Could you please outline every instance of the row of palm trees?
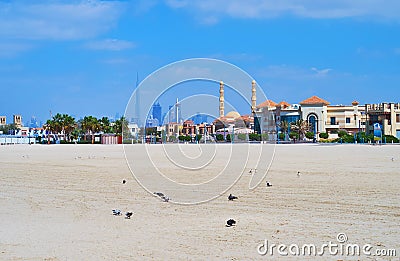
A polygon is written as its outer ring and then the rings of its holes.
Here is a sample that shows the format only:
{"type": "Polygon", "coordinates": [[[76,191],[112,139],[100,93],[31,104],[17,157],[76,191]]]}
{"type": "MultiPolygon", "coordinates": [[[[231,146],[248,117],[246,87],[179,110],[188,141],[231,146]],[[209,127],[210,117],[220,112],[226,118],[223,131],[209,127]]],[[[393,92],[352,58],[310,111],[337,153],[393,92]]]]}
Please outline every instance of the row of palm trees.
{"type": "Polygon", "coordinates": [[[302,139],[305,137],[306,133],[310,131],[311,129],[311,125],[306,121],[302,119],[299,119],[294,122],[282,121],[279,124],[280,130],[281,128],[282,133],[284,133],[285,137],[288,132],[289,128],[298,134],[299,138],[302,139]]]}
{"type": "Polygon", "coordinates": [[[99,132],[106,133],[112,133],[118,135],[122,135],[122,131],[123,127],[127,128],[128,123],[124,117],[121,118],[112,123],[111,122],[108,117],[97,118],[93,116],[85,116],[83,119],[76,121],[75,118],[67,114],[62,114],[58,113],[48,120],[44,126],[51,134],[60,134],[64,135],[67,141],[77,140],[79,137],[83,136],[86,141],[88,136],[90,136],[93,144],[95,135],[94,134],[99,132]]]}

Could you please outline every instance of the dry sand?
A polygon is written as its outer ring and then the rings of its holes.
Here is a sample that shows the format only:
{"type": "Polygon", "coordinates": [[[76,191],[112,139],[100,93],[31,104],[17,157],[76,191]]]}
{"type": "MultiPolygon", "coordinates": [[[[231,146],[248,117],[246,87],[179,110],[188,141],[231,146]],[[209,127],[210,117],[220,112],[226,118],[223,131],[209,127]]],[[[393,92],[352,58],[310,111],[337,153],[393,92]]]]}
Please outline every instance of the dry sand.
{"type": "MultiPolygon", "coordinates": [[[[245,173],[236,185],[221,197],[204,204],[186,206],[162,202],[146,191],[137,183],[128,169],[121,145],[26,145],[0,146],[0,260],[255,260],[281,259],[280,255],[262,256],[257,253],[257,246],[266,239],[273,244],[312,244],[321,245],[330,241],[336,242],[336,235],[341,232],[347,234],[349,243],[370,244],[375,248],[393,248],[397,250],[397,261],[400,254],[399,228],[400,218],[400,146],[340,145],[300,145],[278,145],[273,163],[267,177],[274,186],[267,188],[264,182],[254,190],[249,191],[248,186],[251,177],[245,173]],[[135,212],[130,220],[114,216],[110,211],[115,208],[135,212]],[[225,221],[232,217],[238,222],[235,227],[225,228],[225,221]],[[234,202],[227,202],[229,191],[240,198],[234,202]],[[123,185],[121,179],[126,179],[127,183],[123,185]],[[301,176],[297,177],[297,171],[301,171],[301,176]]],[[[333,257],[328,254],[318,260],[356,260],[375,259],[375,257],[333,257]]],[[[300,260],[312,260],[316,257],[291,257],[300,260]]],[[[181,175],[188,172],[176,172],[177,178],[181,175]]],[[[187,145],[189,151],[197,146],[187,145]]],[[[161,145],[150,145],[157,149],[161,145]]],[[[198,179],[205,178],[199,174],[198,179]]]]}

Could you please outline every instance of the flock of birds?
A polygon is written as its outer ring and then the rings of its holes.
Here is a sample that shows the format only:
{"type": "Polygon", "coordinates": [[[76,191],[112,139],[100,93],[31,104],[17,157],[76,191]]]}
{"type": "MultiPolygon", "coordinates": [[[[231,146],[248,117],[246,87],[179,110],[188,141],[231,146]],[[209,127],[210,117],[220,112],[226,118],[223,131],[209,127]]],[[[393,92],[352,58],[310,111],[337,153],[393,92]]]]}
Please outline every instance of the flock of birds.
{"type": "MultiPolygon", "coordinates": [[[[122,215],[122,211],[118,209],[113,209],[112,212],[113,215],[116,216],[120,216],[122,215]]],[[[125,219],[130,219],[133,214],[133,212],[129,211],[125,213],[125,219]]],[[[122,184],[126,184],[126,180],[124,178],[122,181],[122,184]]]]}
{"type": "MultiPolygon", "coordinates": [[[[154,192],[153,194],[159,197],[162,201],[167,202],[169,202],[170,198],[167,196],[163,194],[165,193],[159,192],[154,192]]],[[[113,209],[112,212],[113,215],[116,216],[120,216],[122,215],[122,211],[118,209],[113,209]]],[[[129,211],[125,213],[125,219],[130,219],[131,217],[134,213],[129,211]]],[[[122,184],[126,184],[127,181],[124,178],[122,181],[122,184]]]]}
{"type": "MultiPolygon", "coordinates": [[[[161,192],[154,192],[153,194],[157,196],[162,200],[165,202],[169,202],[170,198],[165,195],[161,192]]],[[[236,225],[236,221],[235,220],[231,218],[226,221],[226,227],[231,227],[236,225]]],[[[117,209],[112,209],[113,215],[118,216],[122,215],[122,214],[121,210],[117,209]]],[[[234,194],[229,194],[228,197],[228,201],[233,201],[238,199],[238,197],[233,195],[234,194]]],[[[125,214],[125,218],[128,219],[133,215],[133,212],[126,212],[125,214]]],[[[250,169],[249,173],[252,174],[257,172],[257,169],[250,169]]],[[[267,187],[271,187],[272,185],[270,182],[266,181],[266,185],[267,187]]],[[[301,174],[299,170],[297,173],[297,177],[300,178],[301,174]]],[[[122,182],[122,184],[125,184],[126,182],[125,178],[122,182]]],[[[392,156],[391,161],[394,161],[394,159],[392,156]]]]}
{"type": "MultiPolygon", "coordinates": [[[[226,221],[226,227],[230,227],[235,226],[236,222],[234,219],[230,219],[226,221]]],[[[234,194],[229,194],[228,197],[228,201],[233,201],[237,199],[238,199],[238,197],[233,195],[234,194]]],[[[249,173],[252,174],[257,172],[257,169],[250,169],[249,173]]],[[[270,182],[266,181],[266,185],[267,187],[271,187],[272,185],[270,182]]],[[[299,170],[297,173],[297,177],[299,178],[301,174],[299,170]]],[[[393,162],[393,157],[392,160],[393,162]]]]}

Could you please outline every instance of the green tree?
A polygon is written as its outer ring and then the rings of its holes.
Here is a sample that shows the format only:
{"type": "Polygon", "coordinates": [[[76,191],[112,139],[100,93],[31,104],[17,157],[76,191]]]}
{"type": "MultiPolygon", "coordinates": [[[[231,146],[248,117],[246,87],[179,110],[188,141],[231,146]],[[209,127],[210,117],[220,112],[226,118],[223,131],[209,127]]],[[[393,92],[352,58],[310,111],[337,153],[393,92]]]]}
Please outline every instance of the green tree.
{"type": "Polygon", "coordinates": [[[281,140],[285,140],[286,139],[286,135],[288,131],[290,125],[288,121],[281,121],[279,124],[279,126],[281,130],[281,131],[284,135],[283,134],[283,138],[279,137],[281,140]]]}
{"type": "Polygon", "coordinates": [[[113,130],[115,134],[124,136],[125,137],[129,137],[130,135],[130,133],[128,127],[128,122],[125,117],[121,117],[121,118],[115,121],[113,130]]]}
{"type": "Polygon", "coordinates": [[[86,116],[82,119],[81,123],[81,127],[82,129],[85,133],[84,139],[87,140],[87,138],[86,137],[90,135],[91,136],[92,144],[94,143],[94,139],[95,135],[94,134],[100,130],[100,124],[97,118],[92,116],[86,116]]]}
{"type": "Polygon", "coordinates": [[[110,121],[108,117],[102,117],[99,121],[100,126],[100,130],[105,133],[112,133],[112,129],[110,121]]]}
{"type": "Polygon", "coordinates": [[[14,134],[14,133],[19,131],[21,129],[19,128],[13,123],[10,124],[5,125],[1,126],[0,127],[0,131],[2,131],[4,135],[5,134],[12,134],[10,133],[14,134]]]}
{"type": "Polygon", "coordinates": [[[67,114],[63,114],[61,118],[61,125],[67,140],[70,141],[71,141],[71,133],[77,128],[77,124],[74,117],[71,116],[67,114]]]}
{"type": "Polygon", "coordinates": [[[306,132],[310,131],[310,126],[308,122],[303,120],[304,119],[301,119],[291,123],[291,126],[295,132],[296,131],[299,135],[299,138],[304,138],[306,132]]]}

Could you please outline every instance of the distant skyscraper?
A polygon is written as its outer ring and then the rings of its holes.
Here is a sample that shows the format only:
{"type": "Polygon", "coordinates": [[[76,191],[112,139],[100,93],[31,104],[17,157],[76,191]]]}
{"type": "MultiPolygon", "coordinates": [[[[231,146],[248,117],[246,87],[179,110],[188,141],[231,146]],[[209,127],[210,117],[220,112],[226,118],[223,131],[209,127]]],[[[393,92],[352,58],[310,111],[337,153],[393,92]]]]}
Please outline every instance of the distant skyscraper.
{"type": "Polygon", "coordinates": [[[168,115],[169,115],[168,119],[169,123],[174,122],[175,122],[175,117],[174,106],[169,105],[171,106],[169,106],[168,115]]]}
{"type": "Polygon", "coordinates": [[[182,121],[181,114],[181,104],[179,102],[178,98],[176,99],[175,110],[175,118],[176,116],[175,122],[180,123],[182,121]]]}
{"type": "Polygon", "coordinates": [[[153,119],[157,119],[160,125],[161,123],[162,125],[163,120],[162,122],[162,108],[159,103],[158,101],[157,103],[155,103],[152,107],[152,115],[153,119]]]}
{"type": "Polygon", "coordinates": [[[36,128],[38,127],[38,123],[36,117],[34,116],[32,116],[28,125],[26,126],[29,126],[31,128],[36,128]]]}

